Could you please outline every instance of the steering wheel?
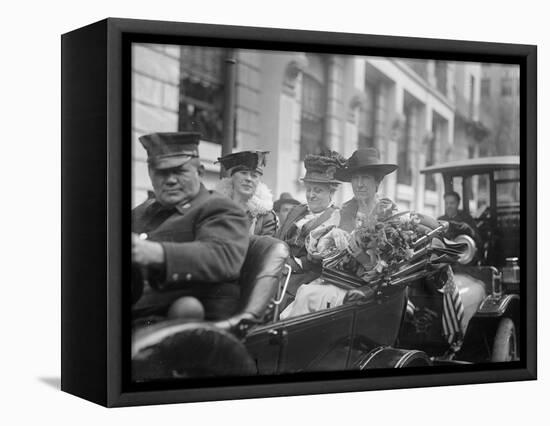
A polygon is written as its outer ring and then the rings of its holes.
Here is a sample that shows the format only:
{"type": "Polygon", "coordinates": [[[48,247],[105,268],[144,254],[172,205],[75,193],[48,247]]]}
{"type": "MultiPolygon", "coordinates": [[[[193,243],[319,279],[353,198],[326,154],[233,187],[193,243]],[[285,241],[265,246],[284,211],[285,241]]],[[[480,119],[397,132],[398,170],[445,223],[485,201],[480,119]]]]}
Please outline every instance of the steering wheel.
{"type": "Polygon", "coordinates": [[[479,216],[479,217],[475,219],[477,228],[482,240],[487,241],[490,237],[490,227],[491,211],[488,205],[479,216]]]}
{"type": "Polygon", "coordinates": [[[490,208],[488,205],[482,212],[475,220],[478,227],[482,225],[489,220],[491,216],[490,208]]]}
{"type": "Polygon", "coordinates": [[[470,236],[471,238],[475,238],[476,234],[474,229],[469,225],[467,223],[458,221],[448,220],[449,226],[449,230],[448,228],[447,234],[449,238],[453,239],[457,236],[462,234],[470,236]]]}

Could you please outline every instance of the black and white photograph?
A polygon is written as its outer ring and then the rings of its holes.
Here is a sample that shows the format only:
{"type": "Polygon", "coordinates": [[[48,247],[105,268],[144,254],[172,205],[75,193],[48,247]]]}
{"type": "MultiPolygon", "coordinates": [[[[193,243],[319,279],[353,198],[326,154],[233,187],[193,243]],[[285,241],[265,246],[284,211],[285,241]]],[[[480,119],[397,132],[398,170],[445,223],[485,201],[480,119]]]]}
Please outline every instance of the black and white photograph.
{"type": "Polygon", "coordinates": [[[87,2],[25,0],[4,6],[2,62],[3,207],[2,212],[2,346],[3,388],[0,424],[167,426],[176,423],[225,426],[269,425],[358,426],[367,424],[430,426],[545,424],[549,388],[550,268],[544,267],[550,236],[550,198],[544,194],[550,178],[549,110],[550,34],[542,2],[483,2],[468,0],[446,4],[433,0],[356,2],[217,0],[198,2],[103,0],[87,2]]]}
{"type": "Polygon", "coordinates": [[[198,45],[133,42],[131,48],[131,130],[131,222],[132,297],[131,320],[123,326],[131,329],[131,381],[137,383],[178,381],[185,388],[185,379],[289,375],[307,373],[401,369],[434,373],[450,366],[511,364],[522,361],[522,313],[520,271],[525,262],[521,248],[520,139],[520,66],[516,64],[405,57],[367,56],[320,52],[263,50],[198,45]]]}

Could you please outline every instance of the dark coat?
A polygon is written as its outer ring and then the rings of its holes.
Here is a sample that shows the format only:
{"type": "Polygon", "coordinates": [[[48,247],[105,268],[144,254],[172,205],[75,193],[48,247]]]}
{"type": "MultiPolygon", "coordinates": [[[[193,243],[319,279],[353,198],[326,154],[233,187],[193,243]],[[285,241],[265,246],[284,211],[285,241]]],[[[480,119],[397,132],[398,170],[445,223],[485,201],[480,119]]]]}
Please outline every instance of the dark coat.
{"type": "Polygon", "coordinates": [[[147,233],[149,240],[160,242],[165,252],[165,268],[161,272],[157,291],[147,290],[134,308],[165,309],[177,298],[187,294],[196,297],[205,305],[206,317],[214,319],[232,314],[239,300],[239,288],[237,282],[246,254],[249,240],[248,229],[249,223],[245,212],[235,203],[226,197],[209,191],[202,184],[198,194],[190,203],[170,209],[163,208],[156,200],[148,200],[132,211],[132,231],[136,233],[147,233]],[[213,303],[222,299],[225,303],[213,303]]]}
{"type": "Polygon", "coordinates": [[[357,199],[353,198],[343,204],[341,210],[340,223],[339,227],[349,233],[351,233],[355,228],[355,221],[356,217],[359,207],[357,199]]]}
{"type": "MultiPolygon", "coordinates": [[[[274,211],[271,210],[266,213],[257,216],[254,228],[254,235],[260,235],[275,236],[278,226],[278,219],[274,211]]],[[[250,218],[251,224],[254,219],[250,218]]]]}
{"type": "MultiPolygon", "coordinates": [[[[341,211],[340,221],[339,228],[340,228],[349,233],[351,233],[355,229],[356,225],[356,218],[359,207],[358,200],[354,197],[343,204],[341,211]]],[[[385,204],[392,207],[388,211],[389,215],[397,213],[397,206],[389,198],[383,197],[378,200],[378,203],[375,209],[385,204]]]]}
{"type": "Polygon", "coordinates": [[[306,216],[309,210],[307,204],[299,204],[290,211],[285,219],[276,235],[280,239],[288,243],[290,250],[292,256],[299,258],[304,258],[307,256],[307,252],[303,243],[297,242],[297,244],[291,244],[291,232],[292,234],[294,224],[301,219],[306,216]]]}

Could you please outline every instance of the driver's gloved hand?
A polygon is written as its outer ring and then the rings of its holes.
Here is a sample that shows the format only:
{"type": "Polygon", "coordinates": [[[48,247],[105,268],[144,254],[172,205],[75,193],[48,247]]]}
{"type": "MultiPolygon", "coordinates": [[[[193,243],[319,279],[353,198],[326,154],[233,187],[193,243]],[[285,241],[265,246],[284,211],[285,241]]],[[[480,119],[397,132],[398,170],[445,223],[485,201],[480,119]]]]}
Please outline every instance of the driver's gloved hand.
{"type": "Polygon", "coordinates": [[[457,229],[461,231],[462,232],[467,232],[471,229],[470,226],[465,223],[457,222],[457,229]]]}
{"type": "Polygon", "coordinates": [[[474,232],[472,228],[467,224],[463,222],[451,221],[449,221],[449,234],[453,235],[452,239],[453,238],[460,234],[464,234],[472,236],[474,232]]]}

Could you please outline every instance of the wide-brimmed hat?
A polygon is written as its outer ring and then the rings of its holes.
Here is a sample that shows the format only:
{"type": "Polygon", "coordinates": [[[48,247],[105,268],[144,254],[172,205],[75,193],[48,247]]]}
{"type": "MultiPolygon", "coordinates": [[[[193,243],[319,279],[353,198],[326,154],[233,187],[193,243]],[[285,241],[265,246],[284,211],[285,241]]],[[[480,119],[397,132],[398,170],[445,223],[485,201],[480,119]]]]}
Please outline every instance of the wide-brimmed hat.
{"type": "Polygon", "coordinates": [[[138,138],[140,142],[146,150],[148,158],[147,161],[149,165],[155,169],[167,169],[180,167],[191,159],[199,157],[198,146],[200,139],[200,134],[193,132],[158,132],[144,135],[138,138]]]}
{"type": "Polygon", "coordinates": [[[334,151],[333,151],[320,155],[307,154],[304,160],[304,165],[306,169],[306,174],[301,180],[305,182],[316,183],[338,184],[342,183],[334,177],[336,173],[344,164],[345,160],[341,155],[334,151]]]}
{"type": "Polygon", "coordinates": [[[274,202],[273,206],[273,210],[277,212],[279,212],[282,205],[287,204],[296,205],[300,204],[300,202],[292,197],[290,193],[285,192],[281,194],[279,199],[274,202]]]}
{"type": "Polygon", "coordinates": [[[247,170],[255,171],[263,175],[263,169],[266,164],[266,157],[269,151],[242,151],[229,154],[222,157],[218,158],[218,162],[221,163],[226,171],[230,172],[231,175],[238,171],[247,170]]]}
{"type": "Polygon", "coordinates": [[[360,173],[372,173],[380,178],[394,171],[399,167],[395,164],[381,162],[378,150],[374,148],[363,148],[355,151],[348,160],[345,166],[337,171],[335,175],[335,178],[345,182],[350,182],[353,175],[360,173]]]}

